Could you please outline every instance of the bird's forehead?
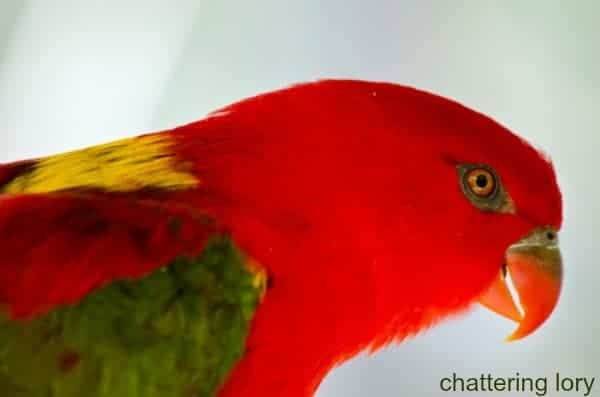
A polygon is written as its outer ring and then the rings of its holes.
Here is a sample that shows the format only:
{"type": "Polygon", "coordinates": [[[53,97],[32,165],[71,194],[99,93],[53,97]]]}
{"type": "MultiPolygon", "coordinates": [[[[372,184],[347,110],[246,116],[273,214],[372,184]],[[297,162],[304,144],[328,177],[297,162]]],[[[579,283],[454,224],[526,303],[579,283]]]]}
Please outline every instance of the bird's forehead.
{"type": "Polygon", "coordinates": [[[506,190],[515,202],[518,214],[529,219],[534,223],[559,227],[562,220],[562,208],[561,195],[556,179],[554,168],[548,156],[523,138],[489,117],[472,109],[450,100],[440,97],[422,94],[412,110],[416,121],[427,136],[423,147],[446,159],[458,164],[484,164],[496,171],[506,190]]]}
{"type": "Polygon", "coordinates": [[[466,123],[450,145],[458,162],[485,164],[494,169],[501,180],[506,190],[515,202],[518,213],[536,223],[560,227],[562,210],[561,195],[557,182],[555,171],[549,157],[526,140],[510,131],[494,121],[482,115],[476,115],[477,120],[471,123],[466,123]]]}

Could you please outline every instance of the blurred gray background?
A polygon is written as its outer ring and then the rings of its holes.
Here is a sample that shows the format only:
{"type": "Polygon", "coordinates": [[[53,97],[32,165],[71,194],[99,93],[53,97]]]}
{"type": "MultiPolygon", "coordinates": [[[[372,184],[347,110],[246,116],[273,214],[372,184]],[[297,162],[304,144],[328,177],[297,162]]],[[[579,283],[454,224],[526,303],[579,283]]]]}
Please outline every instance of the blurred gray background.
{"type": "MultiPolygon", "coordinates": [[[[539,332],[521,342],[509,344],[502,341],[514,325],[481,309],[447,323],[415,339],[368,357],[363,355],[333,371],[321,386],[317,397],[400,396],[442,396],[438,381],[454,372],[465,377],[490,373],[497,376],[552,376],[557,370],[564,376],[600,376],[600,306],[598,298],[600,275],[598,232],[600,225],[600,154],[600,29],[598,25],[600,1],[473,1],[245,0],[138,0],[0,0],[0,162],[48,154],[169,127],[201,118],[205,113],[240,98],[300,81],[328,77],[349,77],[400,82],[440,93],[487,113],[549,153],[556,165],[565,200],[565,221],[561,236],[566,267],[563,295],[555,314],[539,332]]],[[[599,378],[591,395],[600,395],[599,378]]]]}

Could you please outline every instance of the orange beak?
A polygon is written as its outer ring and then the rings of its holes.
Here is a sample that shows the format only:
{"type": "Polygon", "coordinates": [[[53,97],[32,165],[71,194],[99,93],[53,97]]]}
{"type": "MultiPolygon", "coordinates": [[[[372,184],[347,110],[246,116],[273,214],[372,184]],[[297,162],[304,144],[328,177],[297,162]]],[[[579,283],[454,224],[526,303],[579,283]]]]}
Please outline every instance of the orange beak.
{"type": "Polygon", "coordinates": [[[551,228],[539,228],[517,243],[509,247],[506,253],[505,264],[486,292],[480,297],[479,302],[484,306],[493,311],[518,323],[518,328],[506,339],[510,341],[518,340],[525,337],[532,333],[542,325],[554,310],[560,294],[562,279],[562,262],[558,244],[556,231],[551,228]],[[507,272],[510,277],[519,303],[515,302],[508,285],[507,272]],[[521,309],[517,307],[520,302],[521,309]]]}

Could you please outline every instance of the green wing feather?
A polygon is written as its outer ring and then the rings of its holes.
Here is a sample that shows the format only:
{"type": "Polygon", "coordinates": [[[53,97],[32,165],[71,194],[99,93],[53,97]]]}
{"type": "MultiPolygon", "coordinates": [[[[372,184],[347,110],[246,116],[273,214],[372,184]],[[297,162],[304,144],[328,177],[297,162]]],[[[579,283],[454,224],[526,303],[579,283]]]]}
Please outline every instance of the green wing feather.
{"type": "Polygon", "coordinates": [[[234,365],[242,356],[250,323],[263,291],[256,274],[246,266],[244,257],[229,239],[215,236],[199,258],[191,259],[181,258],[141,279],[116,281],[90,294],[77,305],[59,308],[32,320],[15,322],[4,317],[0,318],[0,397],[167,397],[174,396],[197,397],[214,396],[234,365]]]}

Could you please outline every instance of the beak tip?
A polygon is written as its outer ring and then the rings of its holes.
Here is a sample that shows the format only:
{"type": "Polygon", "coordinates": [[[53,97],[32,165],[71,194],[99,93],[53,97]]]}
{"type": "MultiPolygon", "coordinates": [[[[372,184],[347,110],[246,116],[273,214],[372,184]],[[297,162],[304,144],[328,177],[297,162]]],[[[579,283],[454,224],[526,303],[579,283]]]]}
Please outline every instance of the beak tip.
{"type": "Polygon", "coordinates": [[[522,339],[522,336],[517,335],[517,331],[514,332],[509,335],[510,336],[505,337],[504,341],[508,343],[512,343],[522,339]]]}

